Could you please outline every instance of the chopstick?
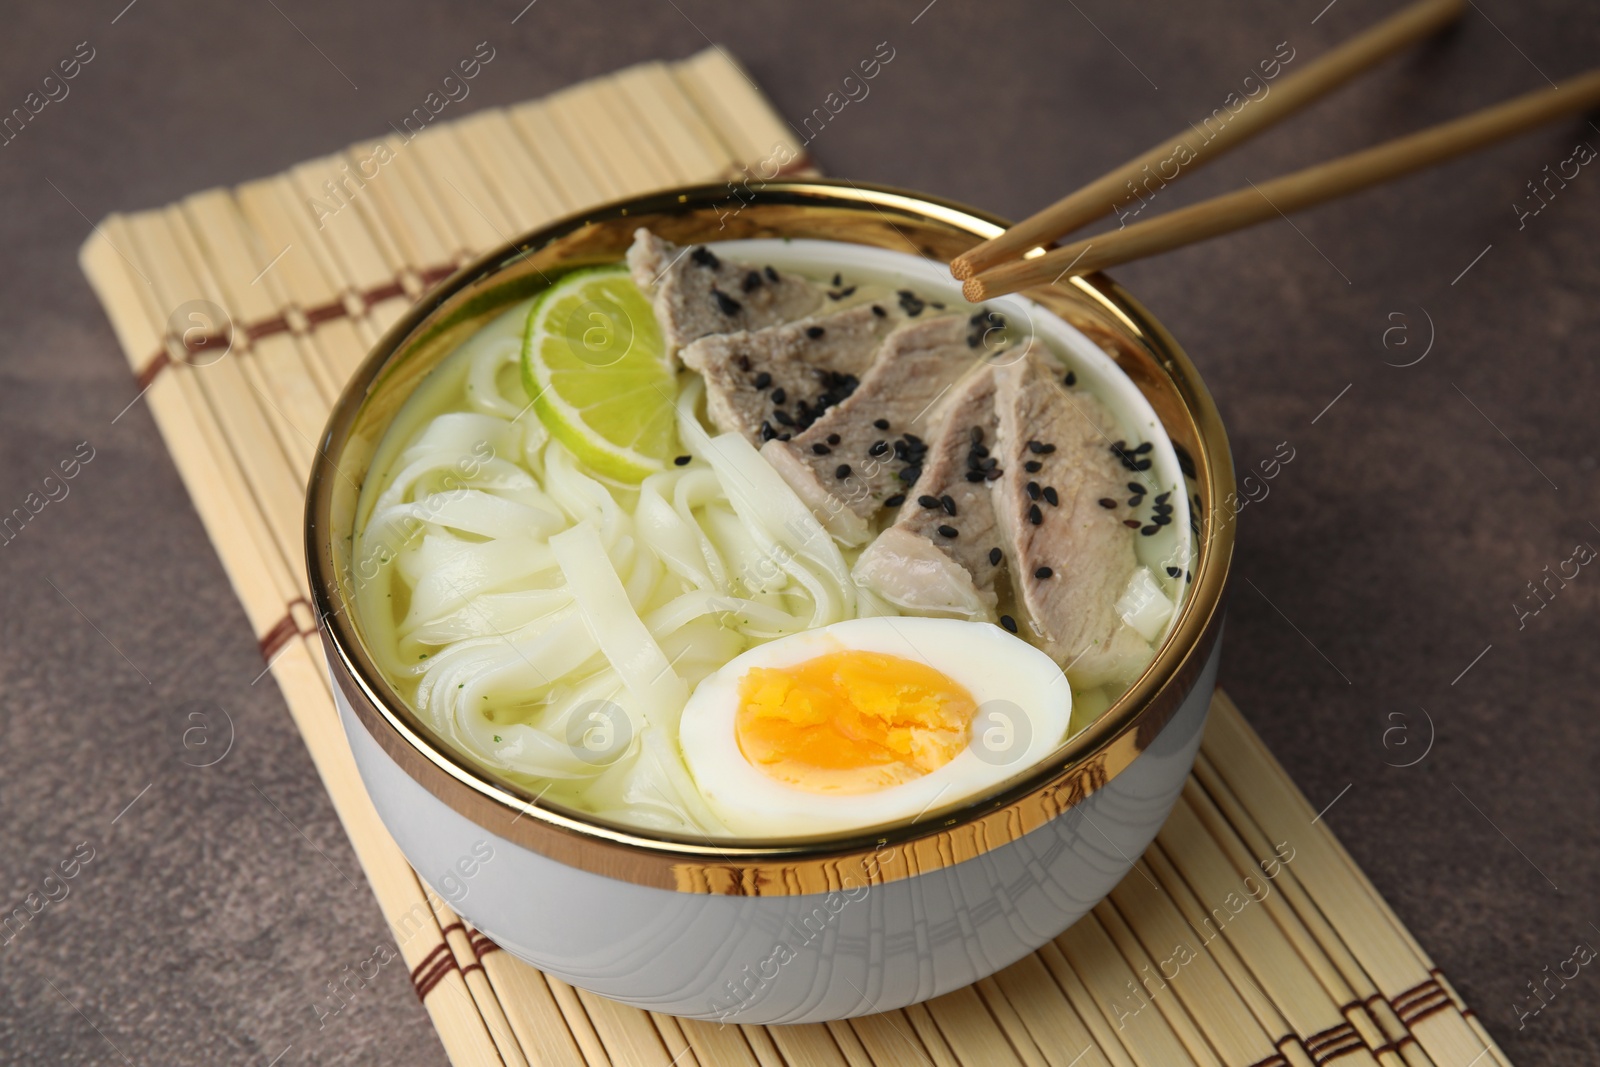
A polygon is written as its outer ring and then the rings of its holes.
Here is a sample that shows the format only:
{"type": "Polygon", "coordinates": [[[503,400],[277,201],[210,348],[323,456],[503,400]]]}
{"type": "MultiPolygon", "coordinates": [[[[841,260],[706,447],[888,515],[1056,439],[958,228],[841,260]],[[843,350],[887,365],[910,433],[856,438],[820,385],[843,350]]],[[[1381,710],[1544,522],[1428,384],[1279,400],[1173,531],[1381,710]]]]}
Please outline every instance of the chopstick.
{"type": "Polygon", "coordinates": [[[963,281],[1075,230],[1137,198],[1133,190],[1148,169],[1170,161],[1183,148],[1191,155],[1180,166],[1189,173],[1294,113],[1380,61],[1453,22],[1465,9],[1465,0],[1420,0],[1372,27],[1277,84],[1266,95],[1239,109],[1209,140],[1197,126],[1181,131],[1001,234],[955,257],[950,264],[952,276],[963,281]]]}
{"type": "Polygon", "coordinates": [[[1540,90],[1385,143],[1193,205],[1155,218],[1072,243],[1040,256],[1002,264],[962,283],[965,297],[974,302],[1153,255],[1297,211],[1439,163],[1565,115],[1600,106],[1600,68],[1578,75],[1559,88],[1540,90]]]}

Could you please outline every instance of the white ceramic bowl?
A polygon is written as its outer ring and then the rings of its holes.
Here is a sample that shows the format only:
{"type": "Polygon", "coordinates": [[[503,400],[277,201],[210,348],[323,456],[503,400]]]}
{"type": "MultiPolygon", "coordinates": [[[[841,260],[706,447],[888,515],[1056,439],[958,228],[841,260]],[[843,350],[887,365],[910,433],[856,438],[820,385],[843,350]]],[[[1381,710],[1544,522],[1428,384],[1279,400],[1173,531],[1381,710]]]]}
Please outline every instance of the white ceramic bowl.
{"type": "Polygon", "coordinates": [[[463,758],[405,705],[374,666],[348,608],[355,575],[349,550],[357,493],[386,425],[423,375],[477,327],[566,269],[619,259],[639,224],[682,243],[785,237],[850,242],[884,263],[882,249],[913,252],[922,259],[899,258],[921,292],[954,285],[938,264],[1003,228],[998,221],[952,204],[892,190],[804,181],[767,183],[750,199],[729,200],[723,186],[677,190],[611,205],[562,221],[497,250],[444,283],[389,331],[347,388],[332,417],[309,489],[306,535],[310,581],[343,719],[363,779],[383,820],[418,873],[462,915],[511,953],[570,983],[642,1008],[712,1020],[758,1023],[816,1022],[900,1007],[972,983],[1040,947],[1093,907],[1130,869],[1169,813],[1195,760],[1214,680],[1233,531],[1218,503],[1233,491],[1233,472],[1219,417],[1194,368],[1158,323],[1110,281],[1096,275],[1031,292],[1013,307],[1067,348],[1127,414],[1161,425],[1158,473],[1186,480],[1195,553],[1190,587],[1151,665],[1120,700],[1045,762],[1021,772],[992,795],[932,811],[910,826],[797,842],[750,842],[653,836],[554,807],[463,758]]]}

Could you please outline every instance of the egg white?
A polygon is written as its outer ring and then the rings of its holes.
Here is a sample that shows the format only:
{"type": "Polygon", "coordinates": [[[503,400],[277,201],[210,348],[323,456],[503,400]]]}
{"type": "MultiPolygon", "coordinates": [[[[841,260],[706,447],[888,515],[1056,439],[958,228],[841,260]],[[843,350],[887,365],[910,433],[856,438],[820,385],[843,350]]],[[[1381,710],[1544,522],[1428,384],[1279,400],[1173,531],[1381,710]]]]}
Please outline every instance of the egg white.
{"type": "Polygon", "coordinates": [[[992,624],[942,618],[872,617],[841,622],[774,640],[739,655],[700,683],[682,711],[679,734],[684,759],[706,801],[736,835],[758,838],[792,837],[868,828],[909,819],[983,793],[1039,762],[1065,739],[1071,715],[1071,690],[1060,669],[1045,653],[992,624]],[[780,782],[747,761],[739,747],[735,727],[741,679],[752,667],[786,668],[825,654],[856,649],[893,655],[932,666],[969,690],[978,706],[973,739],[953,760],[922,777],[874,792],[844,795],[816,794],[780,782]],[[1003,735],[985,733],[999,728],[999,720],[984,714],[991,701],[1001,713],[1018,717],[1010,746],[979,753],[978,747],[1003,735]]]}

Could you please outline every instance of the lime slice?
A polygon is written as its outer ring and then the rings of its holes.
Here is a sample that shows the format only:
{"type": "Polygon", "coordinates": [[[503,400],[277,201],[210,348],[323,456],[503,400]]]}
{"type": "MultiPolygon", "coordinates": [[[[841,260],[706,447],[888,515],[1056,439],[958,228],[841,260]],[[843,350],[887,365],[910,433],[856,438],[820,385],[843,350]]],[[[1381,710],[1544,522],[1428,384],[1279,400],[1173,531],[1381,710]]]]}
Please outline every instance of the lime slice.
{"type": "Polygon", "coordinates": [[[675,376],[650,304],[632,280],[626,267],[588,269],[561,278],[531,309],[523,340],[523,380],[537,415],[550,433],[596,473],[633,484],[664,468],[675,449],[675,376]]]}

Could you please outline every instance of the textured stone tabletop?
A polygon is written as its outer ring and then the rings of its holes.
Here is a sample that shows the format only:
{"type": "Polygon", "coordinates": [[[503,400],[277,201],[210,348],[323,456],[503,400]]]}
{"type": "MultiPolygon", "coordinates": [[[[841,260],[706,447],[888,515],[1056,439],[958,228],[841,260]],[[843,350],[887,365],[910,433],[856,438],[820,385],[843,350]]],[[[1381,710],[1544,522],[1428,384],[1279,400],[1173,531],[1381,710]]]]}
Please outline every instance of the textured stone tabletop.
{"type": "MultiPolygon", "coordinates": [[[[416,106],[480,40],[502,55],[455,110],[522,101],[643,59],[683,57],[717,40],[742,60],[785,118],[797,124],[885,41],[895,54],[864,97],[833,116],[809,147],[826,173],[926,190],[1019,217],[1221,105],[1258,63],[1288,49],[1291,71],[1392,8],[1378,0],[1023,4],[925,0],[728,5],[686,1],[435,4],[110,0],[98,4],[13,5],[0,38],[0,113],[55,96],[0,148],[0,515],[50,495],[45,507],[0,537],[0,911],[49,886],[53,900],[19,932],[0,932],[0,1062],[94,1064],[443,1063],[443,1052],[401,968],[387,967],[336,1014],[326,992],[387,939],[377,908],[165,449],[74,256],[95,219],[270,173],[385,129],[416,106]],[[186,767],[185,730],[223,730],[220,708],[233,723],[233,748],[211,768],[186,767]],[[65,60],[77,76],[45,84],[65,60]]],[[[1600,945],[1600,724],[1597,713],[1600,517],[1596,400],[1600,398],[1600,166],[1600,126],[1575,119],[1350,200],[1113,272],[1167,324],[1204,372],[1228,423],[1241,474],[1287,445],[1294,456],[1243,511],[1221,681],[1364,869],[1518,1064],[1592,1064],[1600,1058],[1600,969],[1545,983],[1582,944],[1600,945]]],[[[1448,118],[1581,70],[1600,56],[1600,22],[1589,4],[1476,0],[1457,32],[1402,57],[1149,203],[1151,214],[1448,118]]]]}

